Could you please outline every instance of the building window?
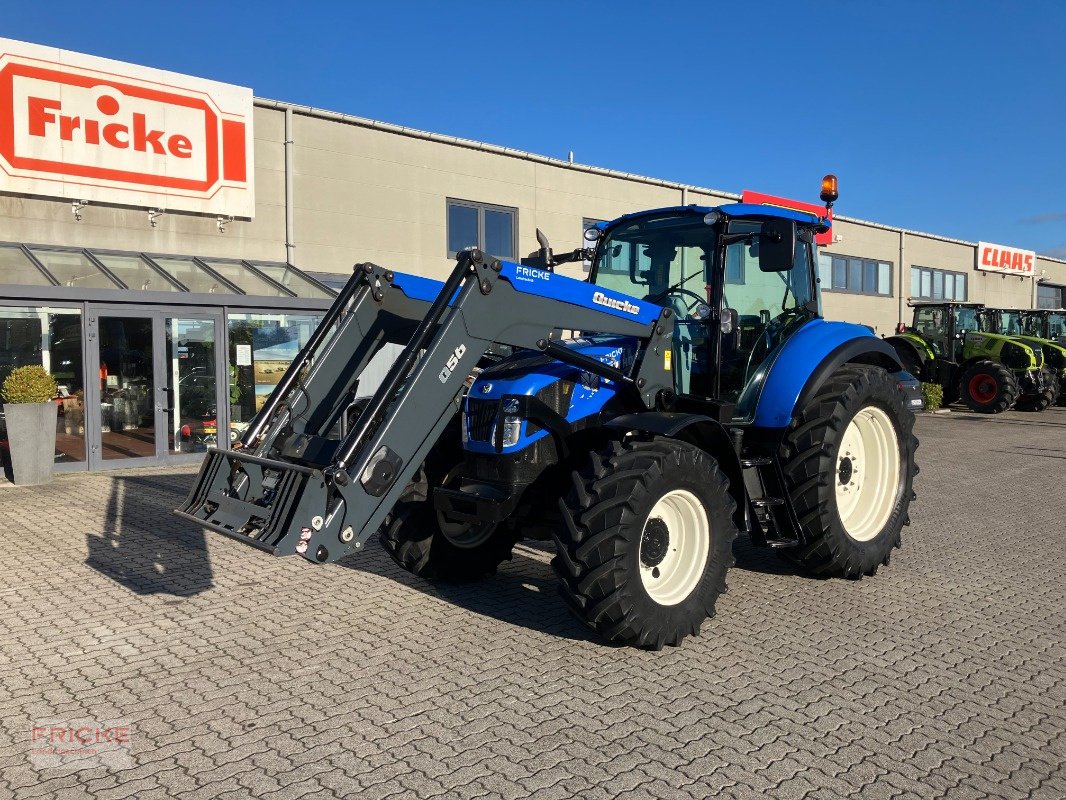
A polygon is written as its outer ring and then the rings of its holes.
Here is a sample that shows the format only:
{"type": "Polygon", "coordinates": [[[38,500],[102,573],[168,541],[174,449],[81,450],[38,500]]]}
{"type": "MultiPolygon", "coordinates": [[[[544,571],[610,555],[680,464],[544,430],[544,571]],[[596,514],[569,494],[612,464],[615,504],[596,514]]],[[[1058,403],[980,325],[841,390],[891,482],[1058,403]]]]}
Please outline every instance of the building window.
{"type": "Polygon", "coordinates": [[[1038,284],[1037,308],[1056,309],[1064,308],[1063,304],[1066,299],[1066,287],[1046,284],[1038,284]]]}
{"type": "Polygon", "coordinates": [[[967,274],[911,265],[911,297],[915,299],[932,300],[967,301],[967,274]]]}
{"type": "Polygon", "coordinates": [[[488,254],[503,259],[513,260],[515,256],[515,240],[517,209],[452,199],[447,199],[447,228],[448,258],[454,258],[459,251],[472,246],[477,247],[488,254]]]}
{"type": "Polygon", "coordinates": [[[822,291],[842,292],[883,296],[892,296],[892,263],[837,254],[821,252],[819,256],[819,278],[822,291]]]}

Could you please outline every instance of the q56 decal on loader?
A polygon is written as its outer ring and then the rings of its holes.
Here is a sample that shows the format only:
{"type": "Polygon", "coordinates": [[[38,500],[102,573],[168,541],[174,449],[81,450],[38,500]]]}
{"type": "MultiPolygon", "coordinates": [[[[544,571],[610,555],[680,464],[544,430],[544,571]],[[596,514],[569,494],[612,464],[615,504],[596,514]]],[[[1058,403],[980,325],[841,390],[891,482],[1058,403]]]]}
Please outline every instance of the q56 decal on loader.
{"type": "MultiPolygon", "coordinates": [[[[272,553],[328,563],[358,552],[375,532],[397,563],[428,580],[463,580],[494,572],[520,537],[551,538],[561,591],[578,618],[612,642],[658,649],[698,633],[723,589],[738,531],[817,574],[861,577],[887,564],[908,519],[915,465],[912,408],[922,405],[917,381],[905,372],[891,347],[861,326],[825,321],[819,313],[814,236],[830,224],[821,217],[767,206],[736,204],[710,208],[687,206],[640,212],[598,225],[585,234],[590,246],[556,259],[544,238],[537,267],[500,261],[476,250],[462,252],[449,279],[441,283],[362,263],[275,390],[233,449],[211,449],[181,517],[272,553]],[[371,399],[358,397],[359,374],[386,341],[405,345],[401,355],[371,399]],[[554,264],[588,258],[593,264],[588,282],[553,272],[554,264]]],[[[836,179],[828,175],[821,194],[828,207],[836,198],[836,179]]]]}

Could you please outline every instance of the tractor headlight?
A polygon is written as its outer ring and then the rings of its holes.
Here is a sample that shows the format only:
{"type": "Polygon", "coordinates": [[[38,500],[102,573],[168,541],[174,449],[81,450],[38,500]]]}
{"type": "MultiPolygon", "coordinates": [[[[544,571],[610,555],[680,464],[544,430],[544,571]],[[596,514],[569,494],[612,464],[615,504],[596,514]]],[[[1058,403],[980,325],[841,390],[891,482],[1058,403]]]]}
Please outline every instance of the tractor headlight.
{"type": "Polygon", "coordinates": [[[502,447],[508,447],[516,445],[521,437],[522,423],[522,418],[517,416],[508,415],[503,417],[502,440],[502,447]]]}

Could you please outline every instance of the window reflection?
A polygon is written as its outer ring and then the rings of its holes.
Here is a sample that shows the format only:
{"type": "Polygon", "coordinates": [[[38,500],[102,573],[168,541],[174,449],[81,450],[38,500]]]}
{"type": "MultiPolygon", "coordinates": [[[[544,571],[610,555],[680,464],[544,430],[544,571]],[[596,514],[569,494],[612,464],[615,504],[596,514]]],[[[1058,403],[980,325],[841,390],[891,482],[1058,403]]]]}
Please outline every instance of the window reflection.
{"type": "Polygon", "coordinates": [[[228,318],[229,340],[229,397],[231,426],[230,435],[231,441],[239,437],[257,411],[261,409],[266,400],[300,350],[306,343],[322,319],[322,314],[304,312],[289,314],[230,314],[228,318]]]}
{"type": "MultiPolygon", "coordinates": [[[[29,365],[41,365],[55,377],[59,389],[55,401],[59,407],[57,423],[56,463],[85,460],[84,417],[84,376],[82,354],[81,313],[76,309],[38,307],[0,307],[0,384],[13,368],[29,365]]],[[[0,409],[0,450],[7,447],[6,427],[0,409]]]]}

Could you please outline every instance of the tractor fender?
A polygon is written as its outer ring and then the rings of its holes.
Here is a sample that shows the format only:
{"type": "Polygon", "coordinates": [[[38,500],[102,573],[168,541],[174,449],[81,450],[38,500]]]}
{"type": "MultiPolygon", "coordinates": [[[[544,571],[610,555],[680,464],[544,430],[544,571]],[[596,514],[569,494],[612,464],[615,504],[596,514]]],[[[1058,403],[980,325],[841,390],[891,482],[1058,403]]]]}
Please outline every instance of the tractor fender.
{"type": "Polygon", "coordinates": [[[704,415],[674,412],[650,411],[620,415],[607,422],[605,427],[624,432],[637,431],[687,442],[700,448],[713,457],[728,478],[730,492],[736,503],[733,519],[741,530],[747,530],[747,517],[748,505],[741,463],[728,431],[719,421],[704,415]]]}
{"type": "MultiPolygon", "coordinates": [[[[758,398],[753,421],[754,426],[766,428],[785,428],[790,424],[795,413],[839,367],[846,363],[872,364],[897,373],[904,368],[894,348],[862,326],[849,323],[814,320],[805,326],[787,341],[768,367],[758,398]]],[[[743,394],[738,405],[743,407],[746,399],[743,394]]]]}
{"type": "Polygon", "coordinates": [[[906,370],[896,350],[882,339],[872,338],[865,338],[850,341],[841,345],[824,358],[813,373],[799,396],[795,408],[801,408],[815,395],[822,385],[838,368],[847,363],[865,364],[882,367],[891,372],[906,370]]]}
{"type": "Polygon", "coordinates": [[[884,341],[891,345],[906,368],[908,357],[912,358],[914,363],[923,371],[928,362],[935,359],[935,355],[924,342],[920,343],[911,337],[900,335],[885,337],[884,341]]]}

